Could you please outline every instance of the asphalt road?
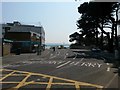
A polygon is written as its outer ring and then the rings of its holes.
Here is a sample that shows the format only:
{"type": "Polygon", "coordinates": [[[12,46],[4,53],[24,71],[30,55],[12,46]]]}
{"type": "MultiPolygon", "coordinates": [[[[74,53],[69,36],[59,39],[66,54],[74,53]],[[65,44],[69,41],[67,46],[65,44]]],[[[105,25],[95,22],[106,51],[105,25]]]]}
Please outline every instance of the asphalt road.
{"type": "Polygon", "coordinates": [[[112,68],[112,64],[110,63],[105,63],[105,59],[97,54],[100,52],[92,52],[88,50],[83,50],[75,49],[77,50],[65,49],[57,49],[55,52],[51,50],[47,50],[43,52],[41,56],[38,56],[34,54],[28,55],[30,56],[22,54],[18,56],[14,55],[15,58],[10,60],[10,58],[3,58],[3,68],[5,69],[14,70],[25,71],[30,72],[43,74],[53,76],[77,81],[82,82],[103,86],[105,88],[118,88],[119,85],[118,80],[118,75],[116,72],[115,74],[116,70],[115,68],[112,68]]]}

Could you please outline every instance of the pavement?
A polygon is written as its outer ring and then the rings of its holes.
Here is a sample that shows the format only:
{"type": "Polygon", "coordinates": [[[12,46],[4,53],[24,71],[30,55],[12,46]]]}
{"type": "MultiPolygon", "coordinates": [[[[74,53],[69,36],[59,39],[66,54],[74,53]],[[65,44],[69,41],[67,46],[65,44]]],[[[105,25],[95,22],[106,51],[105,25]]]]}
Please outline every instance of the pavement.
{"type": "Polygon", "coordinates": [[[119,86],[119,76],[117,72],[117,68],[113,68],[112,61],[113,63],[113,54],[110,54],[106,52],[91,52],[90,50],[80,49],[56,49],[58,50],[54,51],[51,49],[46,49],[41,55],[37,55],[36,53],[23,54],[17,55],[12,55],[3,57],[2,61],[2,65],[1,72],[3,73],[1,79],[0,78],[3,88],[4,89],[8,88],[12,90],[13,88],[22,90],[24,88],[33,88],[37,87],[38,89],[41,88],[44,90],[50,89],[49,90],[59,89],[62,88],[62,90],[66,90],[63,88],[68,88],[74,90],[82,90],[86,89],[86,90],[90,89],[102,88],[106,88],[110,89],[110,88],[118,90],[119,86]]]}

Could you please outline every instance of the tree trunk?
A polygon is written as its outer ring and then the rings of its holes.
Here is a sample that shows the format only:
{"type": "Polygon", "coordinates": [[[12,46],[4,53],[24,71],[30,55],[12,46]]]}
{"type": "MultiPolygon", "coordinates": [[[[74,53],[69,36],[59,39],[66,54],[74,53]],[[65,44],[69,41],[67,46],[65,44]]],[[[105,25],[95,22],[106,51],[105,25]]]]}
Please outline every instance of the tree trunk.
{"type": "Polygon", "coordinates": [[[118,10],[120,9],[117,9],[116,12],[116,16],[115,29],[115,59],[118,60],[119,58],[119,47],[118,42],[117,31],[117,27],[118,15],[118,10]]]}
{"type": "Polygon", "coordinates": [[[100,42],[101,46],[100,44],[102,51],[103,49],[103,36],[104,30],[103,29],[103,25],[104,23],[102,18],[102,22],[101,25],[102,23],[101,29],[102,33],[101,36],[101,40],[100,42]]]}
{"type": "Polygon", "coordinates": [[[96,39],[96,47],[98,47],[98,31],[96,26],[96,33],[95,31],[96,39]]]}
{"type": "Polygon", "coordinates": [[[113,21],[112,30],[110,43],[110,49],[109,49],[111,53],[114,51],[113,43],[114,41],[114,27],[115,25],[113,21]]]}
{"type": "Polygon", "coordinates": [[[107,36],[108,42],[107,47],[108,45],[107,50],[110,51],[111,46],[111,42],[110,35],[108,32],[107,36]]]}
{"type": "Polygon", "coordinates": [[[118,8],[116,11],[116,16],[115,29],[115,49],[118,50],[118,42],[117,31],[117,27],[118,15],[118,8]]]}
{"type": "Polygon", "coordinates": [[[103,50],[103,32],[101,32],[101,36],[100,45],[101,50],[103,50]]]}

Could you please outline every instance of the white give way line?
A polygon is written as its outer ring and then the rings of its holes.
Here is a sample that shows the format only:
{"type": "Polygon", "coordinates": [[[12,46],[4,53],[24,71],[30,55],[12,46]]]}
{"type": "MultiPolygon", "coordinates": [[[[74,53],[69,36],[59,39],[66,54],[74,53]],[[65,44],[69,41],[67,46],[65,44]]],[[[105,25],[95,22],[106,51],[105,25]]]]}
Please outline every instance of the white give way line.
{"type": "Polygon", "coordinates": [[[59,68],[71,62],[72,61],[69,61],[56,67],[57,68],[59,68]]]}

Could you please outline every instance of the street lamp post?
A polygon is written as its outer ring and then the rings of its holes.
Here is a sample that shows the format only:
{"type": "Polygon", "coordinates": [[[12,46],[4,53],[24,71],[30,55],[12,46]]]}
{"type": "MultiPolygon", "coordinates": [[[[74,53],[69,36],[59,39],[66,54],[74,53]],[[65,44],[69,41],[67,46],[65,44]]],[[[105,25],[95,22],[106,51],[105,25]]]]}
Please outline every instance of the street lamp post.
{"type": "Polygon", "coordinates": [[[40,32],[39,41],[38,50],[37,55],[41,55],[41,43],[42,45],[41,40],[42,42],[41,38],[42,32],[41,34],[41,30],[40,28],[40,32]]]}

